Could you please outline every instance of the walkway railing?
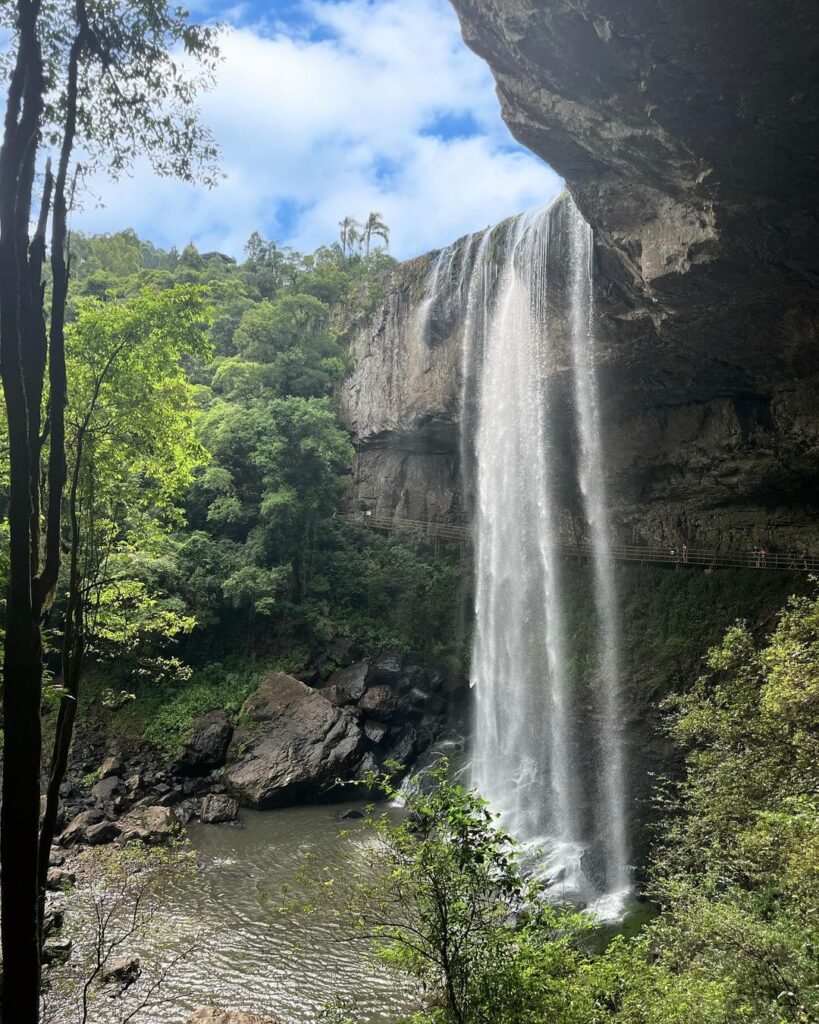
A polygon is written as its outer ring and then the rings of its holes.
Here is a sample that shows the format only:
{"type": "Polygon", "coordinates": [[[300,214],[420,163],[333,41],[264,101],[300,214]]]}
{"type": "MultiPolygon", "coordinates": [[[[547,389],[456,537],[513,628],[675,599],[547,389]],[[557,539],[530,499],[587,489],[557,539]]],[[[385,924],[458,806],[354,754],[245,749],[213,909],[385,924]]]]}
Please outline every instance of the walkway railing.
{"type": "MultiPolygon", "coordinates": [[[[760,550],[746,551],[716,551],[692,548],[668,548],[636,545],[614,544],[610,546],[610,555],[614,560],[632,562],[706,568],[718,567],[737,568],[753,568],[803,572],[819,572],[819,557],[802,552],[767,552],[763,555],[760,550]]],[[[398,534],[418,540],[431,541],[441,540],[459,542],[464,545],[472,542],[473,532],[470,524],[444,523],[407,519],[381,513],[353,512],[339,516],[344,522],[390,534],[398,534]]],[[[589,559],[594,553],[592,546],[585,542],[560,544],[563,555],[589,559]]]]}

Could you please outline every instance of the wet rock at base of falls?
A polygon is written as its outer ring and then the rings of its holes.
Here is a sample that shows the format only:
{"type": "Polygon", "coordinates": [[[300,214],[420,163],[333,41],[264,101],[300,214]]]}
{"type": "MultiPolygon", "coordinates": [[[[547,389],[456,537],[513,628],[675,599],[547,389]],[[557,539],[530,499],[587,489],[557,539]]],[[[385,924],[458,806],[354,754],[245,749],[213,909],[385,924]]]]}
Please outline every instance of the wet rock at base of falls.
{"type": "Polygon", "coordinates": [[[358,703],[358,708],[367,715],[377,719],[387,720],[394,714],[398,707],[397,699],[389,688],[382,686],[378,686],[367,690],[358,703]]]}
{"type": "Polygon", "coordinates": [[[244,705],[241,716],[247,724],[236,730],[228,759],[234,761],[224,774],[227,790],[244,805],[263,809],[341,794],[344,788],[340,780],[348,780],[360,762],[363,744],[363,732],[351,709],[337,707],[318,692],[296,679],[281,672],[274,672],[266,677],[244,705]]]}
{"type": "Polygon", "coordinates": [[[187,741],[183,745],[182,749],[176,759],[174,766],[179,773],[185,775],[205,775],[214,769],[222,767],[225,763],[228,749],[234,731],[226,710],[219,709],[207,713],[196,722],[187,741]]]}
{"type": "Polygon", "coordinates": [[[371,721],[367,721],[364,726],[364,731],[367,738],[372,744],[377,745],[381,743],[387,732],[387,726],[384,722],[371,721]]]}
{"type": "Polygon", "coordinates": [[[342,811],[336,816],[339,821],[356,820],[362,820],[365,816],[364,812],[356,808],[349,808],[342,811]]]}
{"type": "Polygon", "coordinates": [[[199,814],[201,822],[207,824],[218,824],[234,822],[238,819],[239,804],[235,798],[224,794],[212,794],[203,798],[199,814]]]}
{"type": "Polygon", "coordinates": [[[341,706],[353,704],[360,700],[366,690],[369,667],[368,662],[360,662],[335,672],[331,675],[326,686],[319,692],[334,704],[341,706]]]}
{"type": "Polygon", "coordinates": [[[277,1018],[239,1011],[231,1011],[212,1006],[199,1008],[187,1019],[186,1024],[282,1024],[277,1018]]]}

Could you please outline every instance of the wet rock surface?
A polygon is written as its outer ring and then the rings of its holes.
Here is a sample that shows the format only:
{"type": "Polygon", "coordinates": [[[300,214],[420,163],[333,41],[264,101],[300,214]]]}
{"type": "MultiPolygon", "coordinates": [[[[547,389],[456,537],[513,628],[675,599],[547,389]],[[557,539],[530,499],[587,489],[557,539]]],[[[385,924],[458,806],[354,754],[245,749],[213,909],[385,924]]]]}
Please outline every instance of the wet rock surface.
{"type": "Polygon", "coordinates": [[[213,794],[205,796],[202,800],[199,815],[202,824],[219,824],[233,822],[238,819],[239,804],[236,799],[225,794],[213,794]]]}
{"type": "Polygon", "coordinates": [[[243,725],[236,731],[230,755],[232,762],[225,774],[225,782],[229,791],[245,805],[262,809],[327,795],[352,773],[361,754],[362,736],[360,727],[352,711],[339,708],[304,683],[277,671],[265,678],[242,710],[243,725]]]}

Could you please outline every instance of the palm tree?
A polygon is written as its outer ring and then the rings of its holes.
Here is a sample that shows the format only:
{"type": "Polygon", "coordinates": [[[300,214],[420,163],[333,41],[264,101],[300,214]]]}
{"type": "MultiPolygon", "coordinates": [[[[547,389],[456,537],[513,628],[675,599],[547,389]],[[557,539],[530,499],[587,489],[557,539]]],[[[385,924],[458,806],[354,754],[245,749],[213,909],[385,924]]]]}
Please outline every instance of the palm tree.
{"type": "Polygon", "coordinates": [[[365,255],[369,255],[370,251],[371,239],[374,236],[380,237],[384,242],[387,247],[389,243],[389,229],[383,220],[381,213],[374,211],[369,213],[368,217],[363,227],[362,235],[365,245],[365,255]]]}
{"type": "Polygon", "coordinates": [[[342,251],[342,258],[347,259],[348,251],[351,252],[354,245],[361,240],[362,236],[359,231],[360,225],[352,216],[346,216],[343,220],[339,222],[341,247],[342,251]]]}

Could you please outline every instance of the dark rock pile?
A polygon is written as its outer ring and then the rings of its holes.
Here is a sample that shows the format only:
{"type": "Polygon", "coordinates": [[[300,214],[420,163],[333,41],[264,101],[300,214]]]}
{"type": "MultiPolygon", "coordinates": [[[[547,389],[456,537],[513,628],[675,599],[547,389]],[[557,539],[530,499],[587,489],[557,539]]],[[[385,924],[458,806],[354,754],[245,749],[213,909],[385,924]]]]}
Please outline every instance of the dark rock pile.
{"type": "MultiPolygon", "coordinates": [[[[319,658],[303,676],[314,685],[276,671],[267,676],[247,701],[236,723],[225,709],[212,710],[197,720],[177,755],[170,761],[145,743],[127,753],[106,751],[95,738],[78,742],[71,770],[61,789],[62,801],[58,845],[72,854],[82,847],[139,840],[152,845],[170,842],[192,820],[215,825],[236,822],[240,805],[262,809],[348,796],[351,785],[394,760],[409,767],[454,724],[457,728],[465,688],[462,680],[450,677],[436,664],[390,651],[369,660],[350,661],[362,652],[346,641],[329,658],[319,658]]],[[[51,889],[61,889],[72,881],[70,868],[58,850],[48,879],[51,889]]]]}
{"type": "Polygon", "coordinates": [[[267,808],[311,800],[339,798],[348,793],[351,785],[364,780],[368,773],[381,769],[387,761],[396,761],[408,767],[440,737],[451,721],[449,713],[462,691],[459,681],[449,679],[438,667],[390,651],[370,661],[357,662],[334,672],[316,688],[280,672],[269,675],[247,702],[242,713],[243,725],[235,732],[224,782],[229,790],[244,806],[267,808]]]}

